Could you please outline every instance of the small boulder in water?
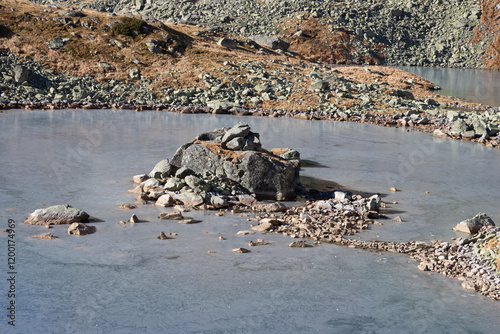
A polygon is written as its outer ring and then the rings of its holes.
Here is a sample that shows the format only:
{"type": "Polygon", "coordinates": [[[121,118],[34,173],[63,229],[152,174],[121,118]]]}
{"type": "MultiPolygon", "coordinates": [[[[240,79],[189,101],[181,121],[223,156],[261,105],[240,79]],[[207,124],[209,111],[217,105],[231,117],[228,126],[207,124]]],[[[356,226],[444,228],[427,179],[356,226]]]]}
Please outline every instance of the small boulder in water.
{"type": "Polygon", "coordinates": [[[96,231],[96,227],[94,226],[89,226],[83,223],[72,223],[68,228],[67,233],[76,235],[81,236],[94,233],[96,231]]]}
{"type": "Polygon", "coordinates": [[[79,209],[73,207],[67,204],[63,205],[58,205],[47,207],[49,208],[38,209],[31,213],[23,223],[27,224],[36,225],[41,225],[52,224],[56,225],[63,224],[70,224],[78,222],[83,222],[88,220],[90,216],[85,212],[79,209]]]}

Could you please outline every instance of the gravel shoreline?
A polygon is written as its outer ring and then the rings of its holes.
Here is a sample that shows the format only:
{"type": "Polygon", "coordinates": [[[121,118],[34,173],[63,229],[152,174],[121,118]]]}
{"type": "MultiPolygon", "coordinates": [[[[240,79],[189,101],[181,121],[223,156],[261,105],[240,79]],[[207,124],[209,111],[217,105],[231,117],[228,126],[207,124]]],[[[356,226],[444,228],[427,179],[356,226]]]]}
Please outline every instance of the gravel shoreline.
{"type": "MultiPolygon", "coordinates": [[[[273,232],[289,236],[294,239],[298,238],[314,240],[315,244],[328,243],[378,252],[390,252],[406,254],[419,263],[417,267],[419,270],[433,272],[462,281],[461,285],[464,289],[475,291],[493,300],[500,300],[500,278],[497,261],[499,251],[498,242],[500,238],[500,227],[484,227],[477,233],[467,238],[455,238],[451,242],[434,240],[429,243],[418,241],[398,242],[376,241],[366,241],[352,238],[359,232],[366,229],[371,225],[381,225],[376,219],[384,217],[375,211],[363,212],[350,210],[356,209],[358,204],[371,200],[373,196],[369,199],[364,199],[360,196],[353,196],[352,200],[330,198],[329,200],[309,201],[303,206],[290,208],[282,215],[271,213],[258,215],[256,219],[261,222],[256,229],[260,226],[267,226],[269,221],[276,223],[265,232],[273,232]]],[[[301,247],[312,246],[303,240],[293,242],[290,247],[301,247]]]]}
{"type": "Polygon", "coordinates": [[[96,102],[67,102],[63,101],[41,102],[12,101],[0,103],[0,113],[4,110],[18,109],[33,110],[50,110],[73,109],[93,110],[94,109],[111,109],[134,110],[137,112],[146,111],[161,111],[188,114],[211,114],[245,116],[278,117],[291,118],[307,120],[336,121],[341,121],[369,124],[388,127],[403,127],[413,131],[432,133],[436,137],[475,142],[491,148],[500,148],[500,135],[476,137],[477,136],[466,136],[452,132],[453,123],[446,119],[440,118],[432,118],[429,123],[421,124],[417,122],[413,122],[411,118],[396,119],[390,115],[351,115],[327,114],[320,112],[294,110],[296,111],[284,110],[279,110],[256,108],[233,108],[222,110],[199,106],[190,106],[159,104],[142,104],[120,103],[96,102]]]}

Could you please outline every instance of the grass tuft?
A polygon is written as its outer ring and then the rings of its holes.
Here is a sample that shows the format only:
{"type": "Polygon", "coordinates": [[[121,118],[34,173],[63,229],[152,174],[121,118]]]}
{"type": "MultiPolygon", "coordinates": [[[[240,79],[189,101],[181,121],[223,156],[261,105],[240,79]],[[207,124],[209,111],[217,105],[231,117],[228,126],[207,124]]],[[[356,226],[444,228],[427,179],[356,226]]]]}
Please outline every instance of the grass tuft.
{"type": "Polygon", "coordinates": [[[138,33],[140,33],[142,28],[146,25],[146,22],[142,20],[136,18],[130,17],[125,17],[121,18],[119,23],[115,24],[112,29],[115,34],[122,35],[132,36],[134,35],[134,31],[138,33]]]}

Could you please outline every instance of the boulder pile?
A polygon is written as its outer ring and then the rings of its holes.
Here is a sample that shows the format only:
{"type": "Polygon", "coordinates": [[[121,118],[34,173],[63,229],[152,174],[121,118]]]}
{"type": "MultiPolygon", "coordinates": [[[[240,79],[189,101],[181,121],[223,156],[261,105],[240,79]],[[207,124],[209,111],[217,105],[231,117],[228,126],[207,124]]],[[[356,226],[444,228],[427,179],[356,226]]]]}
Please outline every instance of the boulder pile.
{"type": "Polygon", "coordinates": [[[318,241],[331,243],[339,241],[345,235],[352,235],[356,234],[358,230],[368,229],[369,225],[374,224],[374,219],[381,218],[379,211],[381,200],[378,195],[374,195],[368,198],[364,198],[359,195],[354,195],[350,192],[332,191],[328,200],[308,201],[304,206],[289,208],[282,215],[277,216],[273,213],[269,213],[265,215],[258,216],[259,224],[252,227],[252,229],[262,232],[274,232],[287,235],[293,238],[306,238],[318,241]]]}
{"type": "MultiPolygon", "coordinates": [[[[263,149],[260,140],[259,134],[252,132],[249,126],[243,123],[239,123],[230,129],[224,128],[214,130],[200,135],[192,141],[181,146],[170,160],[166,159],[160,161],[149,174],[134,175],[134,182],[140,184],[130,192],[136,192],[142,200],[153,201],[160,206],[172,206],[176,204],[185,209],[218,209],[227,207],[231,204],[237,203],[250,207],[258,204],[257,200],[263,199],[286,200],[294,196],[296,184],[298,160],[288,160],[263,149]]],[[[298,155],[290,154],[289,150],[284,150],[283,156],[297,157],[298,155]]]]}

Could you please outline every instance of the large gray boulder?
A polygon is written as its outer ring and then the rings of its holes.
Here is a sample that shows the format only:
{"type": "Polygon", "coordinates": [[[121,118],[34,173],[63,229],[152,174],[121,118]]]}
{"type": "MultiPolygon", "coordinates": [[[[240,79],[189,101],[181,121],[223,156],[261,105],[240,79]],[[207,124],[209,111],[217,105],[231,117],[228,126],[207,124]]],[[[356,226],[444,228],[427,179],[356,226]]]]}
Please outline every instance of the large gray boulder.
{"type": "Polygon", "coordinates": [[[260,45],[265,46],[274,50],[280,49],[284,51],[287,51],[290,45],[290,44],[276,37],[269,36],[265,35],[258,35],[251,37],[251,40],[260,45]]]}
{"type": "Polygon", "coordinates": [[[226,38],[222,38],[216,43],[220,46],[225,47],[230,49],[234,49],[237,48],[237,41],[231,38],[224,37],[226,38]]]}
{"type": "Polygon", "coordinates": [[[209,139],[213,140],[196,140],[179,148],[170,162],[176,168],[188,168],[200,175],[213,174],[220,178],[232,180],[251,193],[262,199],[286,200],[294,196],[296,167],[293,163],[260,148],[259,135],[250,131],[250,127],[246,124],[241,123],[228,130],[217,129],[213,134],[203,134],[197,138],[209,139]]]}
{"type": "Polygon", "coordinates": [[[489,216],[484,213],[479,213],[472,218],[464,220],[455,226],[454,230],[458,232],[473,234],[477,233],[483,226],[495,226],[495,224],[489,216]]]}
{"type": "Polygon", "coordinates": [[[80,222],[84,222],[88,220],[90,216],[85,212],[79,209],[73,207],[67,204],[63,205],[57,205],[46,208],[36,210],[28,216],[26,220],[23,223],[34,225],[39,225],[52,224],[56,225],[63,224],[70,224],[80,222]]]}

